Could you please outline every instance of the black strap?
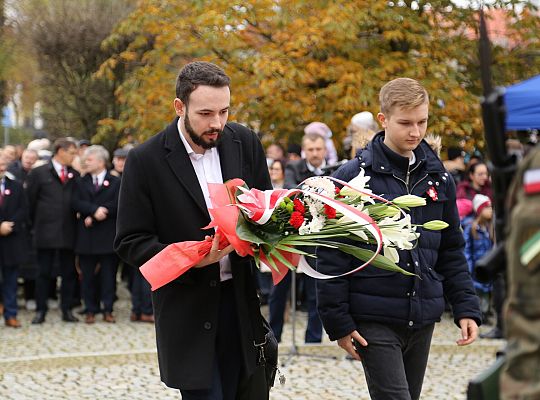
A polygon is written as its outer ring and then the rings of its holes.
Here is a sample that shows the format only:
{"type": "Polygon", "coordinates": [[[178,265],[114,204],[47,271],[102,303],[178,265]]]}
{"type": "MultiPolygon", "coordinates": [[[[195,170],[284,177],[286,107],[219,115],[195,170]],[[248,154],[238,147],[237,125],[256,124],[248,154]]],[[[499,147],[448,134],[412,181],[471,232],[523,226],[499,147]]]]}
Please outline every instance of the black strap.
{"type": "Polygon", "coordinates": [[[266,339],[264,329],[264,320],[260,310],[260,304],[258,307],[254,301],[250,301],[248,306],[251,314],[250,319],[252,327],[253,337],[254,341],[254,345],[261,345],[265,343],[266,339]]]}

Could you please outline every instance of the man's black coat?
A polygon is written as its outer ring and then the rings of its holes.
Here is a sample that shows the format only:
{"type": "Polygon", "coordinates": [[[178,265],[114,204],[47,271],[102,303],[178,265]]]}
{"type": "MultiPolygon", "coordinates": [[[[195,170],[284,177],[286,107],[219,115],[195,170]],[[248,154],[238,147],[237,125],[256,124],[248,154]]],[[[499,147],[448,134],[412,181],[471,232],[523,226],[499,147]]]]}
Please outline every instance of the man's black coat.
{"type": "Polygon", "coordinates": [[[76,254],[93,255],[98,255],[114,253],[113,246],[116,230],[116,221],[119,191],[120,187],[120,179],[107,172],[103,183],[97,192],[92,181],[92,176],[88,174],[78,179],[76,183],[72,201],[73,208],[80,215],[77,224],[77,236],[75,250],[76,254]],[[101,222],[93,218],[93,225],[87,228],[84,223],[85,217],[92,216],[100,206],[107,208],[108,210],[107,218],[101,222]]]}
{"type": "Polygon", "coordinates": [[[0,263],[3,265],[18,265],[26,260],[28,251],[25,234],[25,225],[27,221],[27,203],[22,184],[5,176],[5,187],[3,199],[0,208],[0,223],[5,221],[14,222],[13,230],[8,236],[0,236],[0,263]]]}
{"type": "MultiPolygon", "coordinates": [[[[176,119],[165,130],[129,152],[121,184],[115,249],[123,260],[132,265],[140,266],[171,243],[194,240],[203,240],[206,235],[213,234],[213,230],[202,230],[211,221],[199,183],[186,150],[179,136],[176,119]]],[[[217,263],[200,269],[192,269],[174,281],[154,291],[152,295],[156,324],[158,355],[162,381],[170,387],[186,389],[201,389],[210,387],[215,349],[215,343],[220,296],[219,283],[219,267],[217,263]]],[[[250,188],[271,189],[265,155],[261,145],[255,134],[241,125],[230,123],[225,126],[218,148],[223,179],[242,178],[250,188]]],[[[231,256],[234,287],[242,338],[242,356],[247,374],[251,374],[255,367],[256,357],[251,326],[251,307],[259,307],[256,291],[251,259],[238,257],[233,251],[231,256]]]]}
{"type": "Polygon", "coordinates": [[[39,249],[73,249],[75,241],[75,232],[76,216],[71,204],[73,189],[79,173],[69,166],[66,183],[62,183],[51,162],[34,169],[27,176],[26,186],[34,235],[35,247],[39,249]]]}

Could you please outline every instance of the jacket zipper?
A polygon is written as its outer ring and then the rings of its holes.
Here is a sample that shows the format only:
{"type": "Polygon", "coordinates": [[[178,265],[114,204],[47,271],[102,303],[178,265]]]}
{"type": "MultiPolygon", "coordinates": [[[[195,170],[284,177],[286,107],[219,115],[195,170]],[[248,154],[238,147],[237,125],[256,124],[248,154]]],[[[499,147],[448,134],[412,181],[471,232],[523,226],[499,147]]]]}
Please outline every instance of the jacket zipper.
{"type": "MultiPolygon", "coordinates": [[[[428,174],[427,174],[415,183],[409,192],[409,187],[407,183],[407,182],[393,174],[392,176],[396,179],[400,181],[405,185],[407,192],[407,194],[411,194],[411,193],[417,185],[429,176],[428,174]]],[[[406,174],[409,175],[409,174],[410,173],[406,174]]]]}

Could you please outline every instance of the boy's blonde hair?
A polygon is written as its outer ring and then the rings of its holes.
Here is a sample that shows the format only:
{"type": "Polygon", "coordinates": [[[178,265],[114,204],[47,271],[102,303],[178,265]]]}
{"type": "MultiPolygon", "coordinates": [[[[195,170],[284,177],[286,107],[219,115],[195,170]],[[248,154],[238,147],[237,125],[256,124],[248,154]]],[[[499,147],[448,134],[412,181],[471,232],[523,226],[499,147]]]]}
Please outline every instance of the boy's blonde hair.
{"type": "Polygon", "coordinates": [[[381,89],[379,95],[379,100],[381,108],[381,113],[385,114],[388,118],[394,108],[400,108],[411,109],[429,102],[429,97],[425,88],[416,80],[409,78],[397,78],[385,84],[381,89]]]}

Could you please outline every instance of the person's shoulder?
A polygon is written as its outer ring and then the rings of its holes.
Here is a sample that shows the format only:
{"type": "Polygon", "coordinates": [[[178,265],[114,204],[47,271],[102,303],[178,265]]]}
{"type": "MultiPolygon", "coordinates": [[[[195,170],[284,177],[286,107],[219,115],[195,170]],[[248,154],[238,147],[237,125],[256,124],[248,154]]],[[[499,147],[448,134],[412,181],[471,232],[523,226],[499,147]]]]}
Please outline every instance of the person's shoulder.
{"type": "Polygon", "coordinates": [[[345,181],[349,181],[358,175],[360,171],[360,161],[358,157],[356,157],[351,160],[347,161],[347,162],[336,170],[332,175],[332,177],[345,181]]]}
{"type": "Polygon", "coordinates": [[[23,188],[23,186],[21,182],[17,180],[14,176],[6,172],[5,177],[7,181],[11,187],[16,189],[17,190],[22,190],[23,188]]]}
{"type": "Polygon", "coordinates": [[[257,135],[249,128],[239,123],[233,122],[227,122],[224,131],[232,134],[234,138],[245,139],[252,139],[257,138],[257,135]]]}
{"type": "Polygon", "coordinates": [[[112,173],[112,171],[108,171],[106,175],[106,179],[110,181],[111,183],[115,184],[119,184],[121,181],[121,179],[117,176],[112,173]]]}
{"type": "Polygon", "coordinates": [[[29,173],[29,176],[40,176],[49,172],[53,167],[51,163],[51,161],[49,161],[32,169],[29,173]]]}
{"type": "Polygon", "coordinates": [[[286,167],[286,169],[297,170],[302,170],[303,168],[307,168],[306,160],[304,159],[299,159],[301,160],[296,160],[287,162],[286,167]]]}

